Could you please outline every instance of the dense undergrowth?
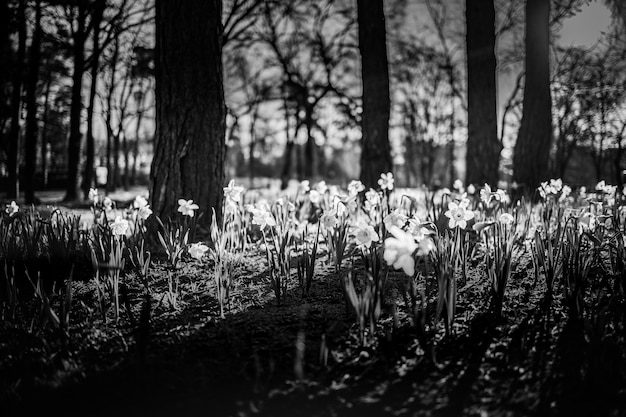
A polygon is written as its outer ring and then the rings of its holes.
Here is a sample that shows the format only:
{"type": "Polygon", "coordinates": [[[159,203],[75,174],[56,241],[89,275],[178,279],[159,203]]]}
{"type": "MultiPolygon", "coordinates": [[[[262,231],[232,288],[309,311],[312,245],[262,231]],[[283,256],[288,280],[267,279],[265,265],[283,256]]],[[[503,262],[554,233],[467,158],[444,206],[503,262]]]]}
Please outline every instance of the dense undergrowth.
{"type": "Polygon", "coordinates": [[[594,191],[573,190],[555,179],[537,189],[537,202],[511,200],[505,191],[456,184],[455,190],[393,189],[393,176],[384,174],[376,192],[353,181],[345,191],[319,182],[313,189],[304,181],[296,192],[273,195],[228,184],[221,218],[213,214],[209,231],[196,228],[198,205],[181,198],[176,219],[155,219],[145,198],[139,197],[125,210],[93,190],[94,224],[84,227],[77,216],[58,210],[8,206],[0,223],[1,309],[0,336],[0,401],[14,414],[58,408],[68,414],[130,414],[229,415],[622,415],[626,410],[625,368],[626,288],[623,191],[600,182],[594,191]]]}

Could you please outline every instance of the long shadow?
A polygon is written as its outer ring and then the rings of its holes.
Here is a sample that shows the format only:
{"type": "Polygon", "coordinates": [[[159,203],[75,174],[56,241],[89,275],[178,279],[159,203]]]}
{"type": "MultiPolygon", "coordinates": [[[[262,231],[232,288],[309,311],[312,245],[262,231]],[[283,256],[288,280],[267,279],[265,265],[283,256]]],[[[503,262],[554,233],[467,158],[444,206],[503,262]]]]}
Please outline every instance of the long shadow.
{"type": "MultiPolygon", "coordinates": [[[[178,415],[183,416],[226,416],[248,411],[252,413],[263,405],[271,390],[294,378],[294,364],[298,334],[305,334],[306,342],[304,361],[308,370],[314,371],[318,358],[320,340],[335,324],[353,320],[345,316],[343,299],[340,291],[333,291],[333,297],[313,295],[306,304],[296,296],[289,297],[284,306],[277,307],[273,298],[250,309],[230,314],[223,320],[207,320],[207,308],[215,318],[217,314],[217,303],[211,299],[201,304],[189,304],[174,319],[166,321],[165,328],[159,328],[159,334],[152,334],[144,357],[138,354],[138,348],[132,340],[128,353],[119,364],[112,369],[93,373],[62,384],[58,388],[50,387],[23,390],[21,398],[0,406],[10,415],[35,415],[100,416],[178,415]]],[[[319,293],[328,287],[326,282],[316,282],[319,293]]]]}
{"type": "Polygon", "coordinates": [[[495,325],[496,321],[489,313],[484,313],[475,317],[470,328],[469,340],[463,345],[470,348],[470,350],[467,360],[467,365],[463,374],[457,381],[455,386],[449,395],[449,400],[447,405],[438,410],[436,415],[441,416],[457,416],[462,415],[465,408],[471,395],[473,384],[480,378],[480,368],[485,354],[494,338],[495,325]]]}

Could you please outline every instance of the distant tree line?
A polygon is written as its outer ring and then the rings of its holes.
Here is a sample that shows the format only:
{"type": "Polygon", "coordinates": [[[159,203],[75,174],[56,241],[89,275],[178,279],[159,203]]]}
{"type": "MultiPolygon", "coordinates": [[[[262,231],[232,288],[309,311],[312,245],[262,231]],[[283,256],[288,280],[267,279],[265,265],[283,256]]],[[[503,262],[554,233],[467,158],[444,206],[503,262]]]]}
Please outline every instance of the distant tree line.
{"type": "Polygon", "coordinates": [[[588,0],[475,0],[394,0],[389,2],[350,0],[192,0],[188,1],[156,0],[3,0],[0,51],[3,64],[0,69],[0,160],[9,198],[15,198],[20,187],[29,203],[35,200],[35,173],[45,179],[54,163],[67,171],[66,200],[83,197],[95,183],[95,166],[106,166],[108,190],[134,183],[145,148],[153,152],[150,182],[152,203],[158,214],[172,213],[178,197],[193,198],[205,212],[220,206],[228,149],[241,151],[251,183],[263,164],[270,164],[285,187],[290,178],[318,178],[341,166],[332,158],[359,155],[361,180],[372,187],[381,173],[399,169],[409,184],[450,185],[463,165],[467,183],[495,185],[507,178],[521,190],[532,191],[541,180],[565,174],[576,151],[582,148],[593,162],[598,178],[607,160],[612,162],[615,182],[621,184],[624,124],[624,8],[620,1],[608,1],[617,19],[594,48],[559,47],[556,36],[564,20],[588,4],[588,0]],[[503,73],[514,80],[508,99],[502,103],[499,82],[503,73]],[[464,164],[457,164],[462,144],[466,151],[464,164]],[[419,14],[420,26],[407,19],[419,14]]]}
{"type": "Polygon", "coordinates": [[[108,187],[128,185],[136,176],[142,118],[148,111],[144,98],[149,92],[152,81],[151,59],[152,43],[148,30],[153,20],[153,8],[148,0],[87,0],[83,1],[59,0],[3,0],[1,4],[3,20],[0,51],[2,58],[0,109],[0,143],[4,158],[5,183],[8,197],[15,198],[19,190],[24,191],[27,203],[35,202],[35,176],[38,171],[44,184],[50,169],[59,165],[66,174],[65,184],[66,200],[77,200],[80,190],[85,197],[94,182],[94,171],[97,151],[94,137],[96,129],[106,132],[105,164],[108,168],[108,187]],[[124,176],[120,175],[120,159],[123,155],[124,176]],[[135,128],[133,132],[127,127],[132,117],[135,128]]]}

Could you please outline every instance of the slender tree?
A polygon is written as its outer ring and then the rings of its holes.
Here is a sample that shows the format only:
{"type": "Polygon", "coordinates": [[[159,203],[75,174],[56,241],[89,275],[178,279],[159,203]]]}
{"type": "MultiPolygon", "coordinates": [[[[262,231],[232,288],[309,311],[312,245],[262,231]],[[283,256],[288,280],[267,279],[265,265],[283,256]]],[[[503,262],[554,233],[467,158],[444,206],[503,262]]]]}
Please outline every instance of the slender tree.
{"type": "Polygon", "coordinates": [[[362,125],[362,147],[360,180],[368,187],[376,187],[378,178],[381,173],[392,171],[392,162],[388,132],[390,111],[389,74],[387,53],[385,19],[384,13],[383,0],[357,0],[358,14],[358,28],[359,46],[362,62],[362,78],[363,86],[361,127],[362,125]]]}
{"type": "Polygon", "coordinates": [[[120,46],[119,36],[115,36],[113,43],[113,49],[110,61],[110,82],[105,102],[105,121],[107,133],[106,149],[107,175],[106,187],[107,191],[112,191],[119,186],[119,131],[117,136],[113,131],[113,101],[116,83],[116,79],[118,74],[117,68],[120,46]]]}
{"type": "Polygon", "coordinates": [[[23,175],[24,182],[23,187],[25,195],[25,202],[28,204],[36,204],[35,191],[35,180],[37,149],[38,131],[38,116],[37,89],[39,80],[39,76],[41,56],[41,44],[43,33],[41,22],[42,9],[41,0],[35,1],[35,16],[33,33],[29,57],[29,64],[28,77],[26,89],[26,107],[27,111],[26,122],[26,128],[24,144],[24,155],[25,169],[23,175]]]}
{"type": "Polygon", "coordinates": [[[87,18],[88,14],[87,7],[84,3],[79,1],[77,7],[70,12],[75,15],[76,29],[72,24],[72,42],[73,62],[72,89],[70,115],[70,129],[68,147],[68,164],[65,201],[70,201],[78,199],[79,172],[82,135],[81,128],[83,103],[82,102],[82,97],[83,75],[85,71],[85,43],[88,35],[87,30],[87,18]]]}
{"type": "Polygon", "coordinates": [[[493,0],[466,0],[466,36],[468,91],[468,133],[466,163],[466,183],[488,183],[496,187],[498,180],[498,170],[500,153],[502,146],[498,139],[496,99],[497,90],[496,86],[495,27],[495,9],[493,0]]]}
{"type": "Polygon", "coordinates": [[[106,0],[96,0],[93,18],[93,32],[92,36],[93,42],[93,46],[92,59],[90,71],[91,79],[89,95],[89,106],[87,110],[86,156],[83,183],[83,194],[84,200],[88,198],[90,188],[94,185],[95,145],[95,140],[93,131],[94,125],[94,113],[99,71],[100,71],[100,57],[101,53],[100,40],[100,29],[104,11],[106,7],[106,0]]]}
{"type": "Polygon", "coordinates": [[[16,61],[13,75],[11,109],[11,121],[7,147],[7,159],[8,181],[7,198],[17,198],[19,190],[19,158],[20,116],[22,104],[22,90],[24,66],[26,46],[26,19],[25,15],[26,5],[26,0],[20,0],[17,11],[18,37],[18,47],[16,57],[16,61]]]}
{"type": "Polygon", "coordinates": [[[226,111],[224,102],[222,64],[222,45],[221,0],[156,0],[156,57],[155,64],[156,86],[156,122],[155,151],[150,174],[150,194],[153,211],[163,219],[176,214],[179,198],[193,199],[204,213],[203,222],[208,224],[212,206],[220,216],[224,175],[225,141],[225,119],[226,111]]]}
{"type": "Polygon", "coordinates": [[[549,45],[550,2],[545,0],[527,0],[526,4],[525,45],[525,82],[523,100],[523,110],[521,124],[515,146],[513,160],[513,179],[526,193],[530,192],[549,176],[549,161],[552,137],[552,124],[550,82],[549,45]]]}

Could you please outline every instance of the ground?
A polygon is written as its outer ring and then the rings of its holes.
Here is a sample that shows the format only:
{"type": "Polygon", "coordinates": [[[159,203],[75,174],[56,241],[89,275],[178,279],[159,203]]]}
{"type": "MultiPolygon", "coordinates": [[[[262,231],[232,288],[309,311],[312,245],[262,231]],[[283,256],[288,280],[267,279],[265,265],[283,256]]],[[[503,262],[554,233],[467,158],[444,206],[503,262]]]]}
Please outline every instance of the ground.
{"type": "MultiPolygon", "coordinates": [[[[387,306],[377,336],[368,346],[360,346],[356,336],[353,313],[347,312],[338,277],[321,259],[310,298],[302,301],[295,288],[283,306],[277,306],[265,279],[262,253],[253,247],[237,269],[230,313],[220,320],[209,276],[210,266],[189,260],[181,273],[181,301],[175,310],[160,301],[166,285],[166,271],[157,267],[154,274],[150,336],[144,353],[138,345],[138,334],[125,313],[118,324],[99,320],[77,302],[72,314],[79,325],[71,329],[69,345],[63,348],[52,334],[23,332],[3,323],[0,350],[4,402],[15,415],[29,415],[40,409],[61,409],[65,415],[249,415],[409,415],[416,416],[439,415],[561,415],[557,398],[542,399],[542,385],[549,379],[536,374],[552,367],[526,369],[535,346],[522,346],[517,336],[534,316],[542,295],[541,283],[530,280],[526,264],[518,270],[509,289],[503,320],[492,328],[484,322],[487,285],[478,278],[462,288],[454,335],[437,339],[435,363],[430,363],[419,345],[403,300],[397,297],[407,278],[397,273],[388,279],[387,306]],[[300,333],[305,337],[304,371],[298,376],[294,370],[297,355],[296,342],[300,333]],[[329,352],[326,366],[320,365],[320,347],[323,335],[329,352]],[[390,306],[394,298],[397,305],[395,330],[390,306]]],[[[139,317],[143,298],[137,285],[130,284],[129,296],[133,317],[139,317]]],[[[77,300],[92,302],[94,289],[87,283],[74,283],[77,300]]],[[[624,388],[612,399],[615,409],[624,398],[624,388]]],[[[555,323],[553,339],[558,340],[559,324],[555,323]]],[[[557,355],[545,351],[548,362],[557,355]]]]}
{"type": "MultiPolygon", "coordinates": [[[[68,337],[63,337],[58,330],[40,329],[35,325],[39,305],[34,301],[24,304],[13,320],[5,316],[0,323],[0,405],[11,415],[38,415],[42,412],[75,416],[136,415],[225,416],[520,416],[625,415],[626,403],[623,332],[619,328],[601,340],[588,339],[600,322],[600,315],[575,323],[568,321],[559,292],[548,305],[544,278],[535,276],[532,259],[525,247],[518,247],[514,271],[507,289],[501,318],[490,314],[489,289],[479,254],[470,259],[467,277],[458,274],[459,302],[452,332],[447,336],[441,323],[420,328],[407,295],[408,277],[392,270],[387,280],[382,313],[376,329],[361,342],[353,310],[345,304],[342,281],[349,268],[347,259],[337,274],[322,247],[310,296],[302,299],[294,272],[286,299],[278,306],[269,284],[267,261],[260,243],[251,243],[234,269],[234,286],[225,318],[220,318],[210,260],[183,259],[179,272],[179,299],[175,306],[167,300],[168,272],[163,258],[156,257],[150,277],[149,297],[134,272],[124,274],[121,316],[117,324],[109,314],[105,322],[98,314],[94,280],[72,282],[73,299],[68,337]]],[[[592,284],[594,297],[602,299],[605,280],[598,272],[592,284]]],[[[427,314],[434,315],[435,296],[429,291],[427,314]]],[[[605,305],[606,309],[624,317],[623,305],[605,305]]],[[[417,286],[427,290],[432,283],[421,276],[417,286]]],[[[362,265],[357,258],[355,269],[362,272],[362,265]]]]}

